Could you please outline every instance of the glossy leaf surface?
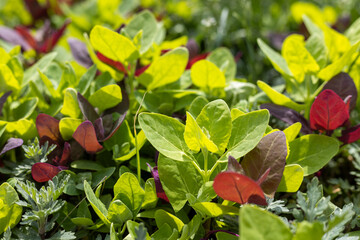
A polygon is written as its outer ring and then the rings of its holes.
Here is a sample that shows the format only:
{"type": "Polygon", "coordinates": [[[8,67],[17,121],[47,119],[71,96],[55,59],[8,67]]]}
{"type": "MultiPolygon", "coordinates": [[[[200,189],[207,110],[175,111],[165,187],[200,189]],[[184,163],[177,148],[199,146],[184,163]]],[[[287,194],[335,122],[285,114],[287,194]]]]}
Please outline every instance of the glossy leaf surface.
{"type": "Polygon", "coordinates": [[[96,137],[96,135],[94,127],[91,122],[87,120],[80,124],[76,130],[73,135],[73,137],[87,152],[91,154],[95,154],[97,152],[102,150],[103,148],[99,143],[96,137]]]}

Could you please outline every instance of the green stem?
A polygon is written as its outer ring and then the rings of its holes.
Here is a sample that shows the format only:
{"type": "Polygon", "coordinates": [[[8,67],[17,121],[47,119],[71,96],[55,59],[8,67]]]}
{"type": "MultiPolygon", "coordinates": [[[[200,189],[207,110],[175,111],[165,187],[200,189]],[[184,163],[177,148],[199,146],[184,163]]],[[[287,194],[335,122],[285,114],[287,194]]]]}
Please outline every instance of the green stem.
{"type": "Polygon", "coordinates": [[[195,168],[203,177],[204,179],[204,172],[195,161],[191,161],[191,162],[195,168]]]}
{"type": "Polygon", "coordinates": [[[212,167],[209,172],[209,176],[208,174],[209,177],[212,175],[216,168],[220,163],[220,161],[216,161],[216,162],[212,167]]]}
{"type": "Polygon", "coordinates": [[[208,151],[206,147],[203,150],[202,148],[202,152],[204,157],[204,177],[203,175],[204,183],[205,183],[209,181],[209,175],[207,174],[208,172],[208,151]]]}
{"type": "Polygon", "coordinates": [[[141,102],[134,117],[134,126],[133,124],[134,130],[135,145],[136,151],[137,167],[137,171],[138,179],[139,183],[141,183],[141,165],[139,149],[137,137],[136,124],[137,117],[141,108],[142,104],[147,93],[147,90],[144,94],[141,102]]]}

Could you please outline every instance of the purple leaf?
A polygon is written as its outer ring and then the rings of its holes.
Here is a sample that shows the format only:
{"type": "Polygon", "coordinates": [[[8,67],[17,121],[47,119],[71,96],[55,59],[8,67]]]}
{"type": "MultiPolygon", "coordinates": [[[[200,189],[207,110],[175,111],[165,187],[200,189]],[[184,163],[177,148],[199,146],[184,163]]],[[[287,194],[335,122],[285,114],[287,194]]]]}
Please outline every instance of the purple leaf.
{"type": "Polygon", "coordinates": [[[78,92],[77,97],[79,106],[81,111],[86,119],[91,121],[92,122],[93,122],[100,117],[93,107],[84,96],[79,93],[78,92]]]}
{"type": "Polygon", "coordinates": [[[67,142],[65,142],[64,145],[60,161],[56,164],[59,166],[65,166],[70,162],[71,158],[71,147],[69,143],[67,142]]]}
{"type": "Polygon", "coordinates": [[[68,41],[68,43],[71,49],[72,54],[74,58],[78,63],[87,68],[91,67],[93,64],[93,62],[90,57],[86,46],[83,42],[74,38],[69,38],[68,41]]]}
{"type": "Polygon", "coordinates": [[[23,144],[23,140],[19,138],[9,138],[3,148],[1,152],[0,151],[0,156],[7,152],[8,151],[9,151],[22,145],[23,144]]]}
{"type": "Polygon", "coordinates": [[[101,151],[103,148],[99,143],[96,137],[95,129],[94,128],[93,124],[89,121],[87,120],[80,124],[76,130],[73,135],[73,138],[90,154],[94,154],[97,152],[101,151]]]}
{"type": "Polygon", "coordinates": [[[331,131],[343,125],[349,118],[349,111],[348,107],[342,99],[334,91],[329,89],[326,89],[320,93],[315,100],[312,105],[310,111],[310,124],[312,129],[316,130],[327,131],[331,131]]]}
{"type": "Polygon", "coordinates": [[[326,89],[331,89],[345,101],[345,100],[350,94],[351,98],[350,105],[350,110],[352,110],[355,108],[357,99],[357,90],[355,84],[353,80],[347,73],[341,72],[328,81],[323,88],[323,92],[326,89]]]}
{"type": "Polygon", "coordinates": [[[10,28],[4,26],[0,26],[0,38],[7,42],[8,42],[14,45],[20,45],[23,50],[26,51],[31,50],[32,48],[28,42],[16,31],[10,28]]]}
{"type": "Polygon", "coordinates": [[[286,138],[285,134],[281,131],[275,131],[263,137],[255,148],[245,155],[244,159],[242,160],[241,165],[245,171],[245,175],[248,176],[255,181],[258,181],[266,172],[269,168],[271,169],[266,179],[261,181],[261,187],[265,193],[271,195],[275,193],[281,180],[285,166],[286,162],[287,151],[286,138]]]}
{"type": "Polygon", "coordinates": [[[55,142],[59,143],[63,141],[59,130],[59,120],[56,119],[46,114],[41,113],[37,116],[36,121],[36,126],[40,139],[44,137],[46,137],[50,139],[55,142]]]}
{"type": "Polygon", "coordinates": [[[2,110],[3,106],[6,101],[9,95],[10,96],[12,92],[13,91],[9,91],[5,93],[0,97],[0,116],[2,116],[2,110]]]}
{"type": "Polygon", "coordinates": [[[270,103],[264,103],[266,104],[261,104],[260,108],[269,110],[270,114],[279,119],[291,125],[299,121],[302,125],[301,132],[304,134],[309,134],[313,132],[310,128],[308,121],[299,113],[292,109],[274,104],[270,103]]]}
{"type": "Polygon", "coordinates": [[[157,196],[157,197],[162,199],[168,202],[169,202],[169,200],[162,186],[158,172],[157,166],[156,165],[153,169],[147,162],[147,164],[150,169],[152,175],[154,179],[155,185],[157,196]]]}
{"type": "Polygon", "coordinates": [[[94,126],[96,134],[97,139],[104,139],[105,130],[104,129],[103,124],[103,120],[102,118],[98,118],[98,119],[94,121],[94,126]]]}
{"type": "Polygon", "coordinates": [[[234,158],[235,157],[230,156],[228,158],[228,164],[227,171],[236,172],[241,174],[245,174],[244,170],[243,169],[239,162],[234,158]]]}
{"type": "Polygon", "coordinates": [[[339,140],[346,144],[348,144],[356,141],[360,139],[360,124],[358,125],[357,125],[348,129],[342,131],[342,135],[343,136],[339,137],[339,140]]]}

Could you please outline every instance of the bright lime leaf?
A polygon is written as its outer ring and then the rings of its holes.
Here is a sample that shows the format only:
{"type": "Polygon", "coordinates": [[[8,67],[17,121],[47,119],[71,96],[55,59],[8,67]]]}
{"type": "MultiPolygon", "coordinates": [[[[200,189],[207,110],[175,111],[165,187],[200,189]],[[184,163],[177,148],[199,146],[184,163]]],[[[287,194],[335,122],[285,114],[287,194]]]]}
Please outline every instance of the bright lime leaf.
{"type": "Polygon", "coordinates": [[[326,81],[330,80],[331,78],[341,72],[345,66],[349,65],[351,63],[353,54],[356,52],[360,44],[360,41],[355,44],[338,59],[331,64],[322,69],[318,74],[318,77],[326,81]]]}
{"type": "Polygon", "coordinates": [[[202,110],[196,119],[196,121],[200,128],[218,148],[218,153],[222,154],[227,146],[231,133],[232,125],[231,114],[227,104],[222,100],[216,100],[207,104],[202,110]]]}
{"type": "Polygon", "coordinates": [[[196,121],[193,117],[188,111],[187,113],[186,124],[184,134],[184,138],[187,145],[190,149],[196,153],[200,151],[200,149],[207,149],[211,152],[216,153],[214,152],[218,152],[218,149],[214,142],[210,140],[208,135],[205,135],[205,134],[199,126],[196,121]]]}
{"type": "Polygon", "coordinates": [[[345,31],[345,35],[349,40],[352,45],[356,43],[360,38],[360,18],[357,19],[357,20],[353,22],[349,28],[345,31]]]}
{"type": "Polygon", "coordinates": [[[188,61],[188,50],[183,47],[179,47],[163,55],[155,60],[146,71],[139,76],[138,80],[142,85],[146,86],[148,91],[150,91],[162,86],[172,83],[176,81],[180,78],[184,71],[188,61]]]}
{"type": "Polygon", "coordinates": [[[263,90],[273,103],[278,105],[288,107],[297,111],[299,111],[303,110],[305,106],[301,104],[299,104],[293,101],[288,97],[278,92],[264,82],[259,80],[258,82],[257,80],[257,84],[260,89],[263,90]]]}
{"type": "Polygon", "coordinates": [[[305,46],[306,48],[316,61],[321,69],[326,65],[327,61],[327,50],[326,48],[324,39],[322,35],[318,33],[314,33],[316,34],[312,34],[307,40],[305,44],[305,46]]]}
{"type": "Polygon", "coordinates": [[[0,47],[0,54],[1,58],[0,60],[0,64],[7,64],[7,63],[11,58],[11,57],[4,49],[0,47]]]}
{"type": "Polygon", "coordinates": [[[299,188],[300,187],[303,180],[304,174],[304,172],[301,166],[297,164],[289,164],[285,166],[285,167],[281,181],[277,189],[277,192],[296,192],[299,188]]]}
{"type": "Polygon", "coordinates": [[[285,129],[283,131],[285,135],[288,142],[290,142],[294,140],[299,133],[302,127],[302,124],[300,122],[296,122],[285,129]]]}
{"type": "Polygon", "coordinates": [[[340,56],[351,48],[351,45],[349,39],[345,36],[337,31],[327,26],[323,26],[322,29],[324,33],[324,37],[326,46],[329,52],[328,53],[329,59],[333,62],[337,60],[340,56]]]}
{"type": "Polygon", "coordinates": [[[71,118],[79,118],[81,113],[81,110],[80,110],[77,98],[77,93],[75,89],[71,88],[67,88],[65,91],[64,96],[64,101],[63,106],[60,112],[65,115],[70,117],[71,118]]]}
{"type": "Polygon", "coordinates": [[[316,240],[321,240],[324,234],[323,225],[321,222],[312,222],[312,223],[305,221],[303,221],[297,224],[296,232],[293,238],[293,240],[305,240],[309,239],[316,240]]]}
{"type": "Polygon", "coordinates": [[[213,63],[207,60],[200,60],[193,65],[191,69],[191,78],[194,84],[195,85],[203,89],[208,92],[216,88],[225,88],[226,84],[226,81],[224,73],[213,63]]]}
{"type": "Polygon", "coordinates": [[[300,83],[305,79],[305,74],[310,73],[314,73],[320,70],[319,66],[315,60],[305,47],[304,36],[296,34],[292,34],[286,38],[282,46],[282,55],[286,61],[290,70],[293,74],[295,79],[300,83]]]}
{"type": "Polygon", "coordinates": [[[107,218],[108,212],[105,206],[95,195],[89,183],[85,180],[84,181],[84,190],[87,198],[93,208],[95,212],[104,223],[108,226],[110,226],[110,222],[107,218]]]}
{"type": "MultiPolygon", "coordinates": [[[[114,160],[119,161],[125,161],[131,159],[134,155],[135,157],[136,152],[136,148],[135,146],[128,151],[125,155],[118,156],[120,157],[115,157],[114,160]]],[[[146,138],[144,133],[145,132],[141,130],[137,135],[136,137],[138,145],[138,149],[141,149],[145,143],[146,142],[146,138]]]]}
{"type": "Polygon", "coordinates": [[[135,46],[130,39],[111,30],[101,26],[97,25],[91,30],[90,35],[90,41],[95,50],[100,52],[105,56],[115,61],[120,61],[118,62],[124,63],[127,61],[131,61],[137,59],[139,54],[135,46]]]}
{"type": "Polygon", "coordinates": [[[85,95],[90,85],[94,79],[97,71],[97,67],[95,64],[89,68],[86,72],[80,79],[78,86],[77,85],[76,89],[80,94],[85,95]]]}
{"type": "Polygon", "coordinates": [[[256,146],[263,136],[268,125],[269,117],[269,112],[266,110],[260,110],[258,111],[254,111],[240,116],[235,119],[232,124],[232,130],[226,153],[218,160],[223,162],[227,162],[227,157],[230,155],[237,159],[243,156],[250,151],[256,146]]]}
{"type": "Polygon", "coordinates": [[[157,33],[157,23],[156,19],[153,14],[149,11],[148,10],[144,10],[139,14],[134,17],[124,28],[127,34],[132,38],[133,38],[137,35],[140,30],[142,30],[141,46],[140,51],[141,54],[145,53],[152,45],[154,40],[157,33]]]}
{"type": "Polygon", "coordinates": [[[154,178],[148,178],[145,184],[145,195],[144,200],[142,204],[142,209],[150,209],[155,208],[158,200],[157,195],[154,178]]]}
{"type": "Polygon", "coordinates": [[[220,69],[224,72],[226,80],[227,84],[228,83],[234,79],[236,75],[236,65],[233,54],[226,48],[222,47],[218,48],[211,52],[211,53],[206,59],[213,63],[220,69]]]}
{"type": "Polygon", "coordinates": [[[139,121],[141,128],[144,132],[146,137],[153,146],[161,153],[166,156],[175,160],[182,161],[193,161],[194,158],[185,142],[184,138],[184,134],[185,126],[175,119],[170,117],[159,114],[151,113],[141,113],[139,116],[139,121]]]}
{"type": "Polygon", "coordinates": [[[0,64],[0,92],[4,92],[11,91],[18,92],[16,91],[20,90],[20,85],[10,68],[6,65],[4,64],[0,64]]]}
{"type": "Polygon", "coordinates": [[[22,86],[26,86],[27,85],[29,81],[35,81],[36,83],[36,79],[39,77],[38,72],[45,72],[45,71],[50,65],[57,55],[56,51],[51,53],[49,53],[44,56],[37,62],[29,68],[24,72],[24,78],[22,84],[22,86]]]}
{"type": "Polygon", "coordinates": [[[143,189],[141,187],[136,176],[131,173],[127,172],[122,174],[114,186],[114,191],[115,199],[118,199],[122,201],[133,213],[135,216],[138,212],[143,202],[145,193],[143,189]]]}
{"type": "Polygon", "coordinates": [[[82,123],[82,121],[81,119],[77,119],[64,117],[64,118],[61,119],[59,124],[59,128],[62,138],[66,141],[71,139],[73,134],[76,130],[78,126],[82,123]]]}
{"type": "Polygon", "coordinates": [[[278,216],[260,208],[256,206],[252,205],[244,205],[240,212],[240,238],[243,240],[255,240],[253,239],[262,240],[292,240],[292,234],[290,230],[284,222],[278,216]]]}
{"type": "Polygon", "coordinates": [[[5,183],[1,184],[0,187],[0,234],[6,231],[8,227],[12,228],[13,227],[20,221],[22,213],[22,207],[16,204],[16,202],[20,200],[19,199],[18,195],[15,189],[9,184],[5,182],[5,183]]]}
{"type": "Polygon", "coordinates": [[[123,202],[119,200],[116,200],[112,202],[109,207],[108,212],[107,218],[108,218],[110,222],[121,225],[127,221],[128,220],[133,218],[133,215],[131,211],[123,202]]]}
{"type": "Polygon", "coordinates": [[[210,102],[203,96],[197,96],[192,102],[188,110],[190,114],[196,118],[200,113],[204,106],[210,102]]]}
{"type": "Polygon", "coordinates": [[[13,134],[17,137],[21,138],[25,141],[26,141],[36,136],[37,133],[36,128],[34,122],[31,120],[24,119],[20,119],[20,120],[12,122],[0,121],[0,127],[3,123],[7,123],[6,130],[6,132],[13,134]]]}
{"type": "Polygon", "coordinates": [[[40,78],[46,87],[46,88],[50,94],[54,99],[60,99],[61,97],[60,93],[56,91],[52,83],[46,75],[39,71],[38,72],[38,73],[40,77],[40,78]]]}
{"type": "Polygon", "coordinates": [[[115,84],[111,84],[103,87],[98,90],[90,96],[88,100],[93,106],[98,108],[101,111],[115,106],[118,104],[122,101],[122,95],[121,90],[119,86],[115,84]]]}
{"type": "Polygon", "coordinates": [[[198,212],[207,217],[218,217],[224,215],[239,215],[239,208],[237,207],[221,205],[221,204],[210,202],[200,202],[195,204],[191,206],[198,212]]]}
{"type": "Polygon", "coordinates": [[[196,196],[197,195],[202,184],[202,177],[200,174],[190,162],[181,162],[165,157],[160,154],[158,161],[158,171],[162,184],[162,186],[172,206],[176,212],[182,209],[187,201],[186,194],[190,193],[191,194],[196,196]],[[184,174],[182,174],[186,172],[186,178],[184,174]]]}
{"type": "Polygon", "coordinates": [[[236,108],[232,108],[234,109],[231,109],[231,118],[233,122],[237,117],[238,117],[246,113],[244,113],[244,112],[236,108]]]}
{"type": "Polygon", "coordinates": [[[337,141],[331,137],[320,135],[312,134],[308,134],[296,139],[289,143],[290,147],[290,153],[287,159],[287,164],[299,164],[303,168],[305,177],[319,170],[324,166],[337,154],[339,149],[339,145],[337,141]]]}
{"type": "Polygon", "coordinates": [[[267,56],[276,70],[283,75],[292,77],[293,75],[290,70],[285,59],[278,53],[271,48],[264,42],[260,39],[257,39],[258,44],[263,53],[267,56]]]}
{"type": "Polygon", "coordinates": [[[169,225],[173,230],[174,228],[178,230],[178,232],[181,232],[182,228],[183,228],[184,224],[180,219],[173,215],[165,211],[165,210],[160,209],[156,211],[155,215],[155,219],[157,227],[160,228],[164,224],[169,224],[169,225]]]}

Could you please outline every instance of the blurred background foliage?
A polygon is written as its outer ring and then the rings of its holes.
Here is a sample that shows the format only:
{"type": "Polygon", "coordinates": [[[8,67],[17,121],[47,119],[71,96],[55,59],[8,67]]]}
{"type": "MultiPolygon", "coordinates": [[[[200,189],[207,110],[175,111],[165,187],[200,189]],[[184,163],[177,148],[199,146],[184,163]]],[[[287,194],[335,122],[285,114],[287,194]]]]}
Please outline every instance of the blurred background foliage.
{"type": "Polygon", "coordinates": [[[83,39],[83,32],[88,33],[97,23],[113,29],[118,29],[129,21],[134,14],[144,9],[150,9],[164,25],[167,30],[166,40],[171,40],[185,35],[191,39],[195,39],[199,46],[199,51],[203,53],[208,52],[220,46],[228,47],[237,60],[237,78],[244,78],[253,83],[260,79],[275,85],[279,75],[271,66],[270,62],[266,59],[257,46],[256,39],[261,38],[267,40],[269,44],[277,50],[281,49],[282,40],[289,34],[297,32],[306,35],[306,31],[300,17],[305,13],[314,21],[324,21],[340,32],[342,32],[360,16],[359,2],[355,0],[341,0],[337,1],[325,0],[315,0],[303,2],[292,0],[273,0],[269,1],[253,0],[156,0],[0,0],[0,24],[12,27],[23,25],[36,29],[41,27],[48,18],[54,27],[59,28],[66,19],[71,19],[71,23],[68,27],[67,35],[60,42],[58,48],[70,49],[65,38],[70,36],[83,39]]]}

